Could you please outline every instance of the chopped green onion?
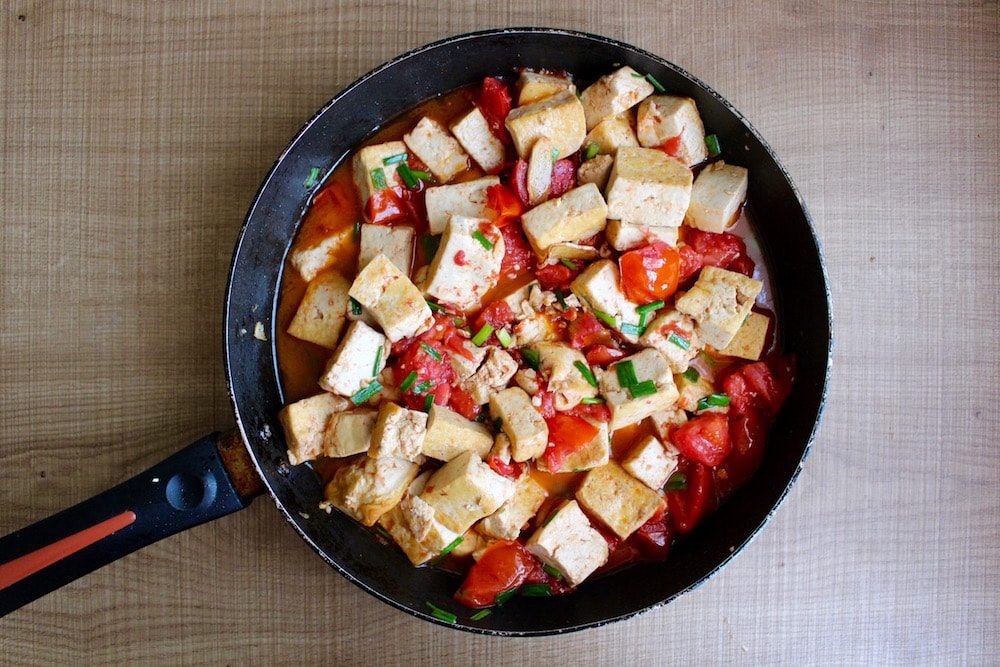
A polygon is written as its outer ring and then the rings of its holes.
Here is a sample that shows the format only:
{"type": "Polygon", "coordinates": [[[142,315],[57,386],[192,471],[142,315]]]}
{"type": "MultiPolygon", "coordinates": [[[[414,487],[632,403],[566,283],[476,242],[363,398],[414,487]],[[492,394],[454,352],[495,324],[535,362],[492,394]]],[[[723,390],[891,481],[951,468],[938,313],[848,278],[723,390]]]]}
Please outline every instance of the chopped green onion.
{"type": "Polygon", "coordinates": [[[408,159],[408,154],[404,152],[405,153],[400,153],[383,158],[382,162],[386,166],[402,162],[408,159]]]}
{"type": "Polygon", "coordinates": [[[609,314],[605,312],[594,309],[593,314],[599,319],[607,325],[612,328],[616,328],[617,324],[615,318],[609,314]]]}
{"type": "Polygon", "coordinates": [[[353,228],[352,237],[354,242],[356,243],[360,240],[361,234],[361,221],[355,221],[353,228]]]}
{"type": "Polygon", "coordinates": [[[543,528],[547,526],[554,518],[559,512],[562,508],[559,508],[549,514],[549,515],[545,520],[542,525],[543,528]]]}
{"type": "Polygon", "coordinates": [[[371,170],[370,175],[372,184],[377,190],[381,190],[387,188],[387,183],[384,170],[380,167],[371,170]]]}
{"type": "Polygon", "coordinates": [[[513,344],[513,339],[510,333],[506,329],[502,328],[495,332],[497,337],[499,341],[503,347],[508,348],[513,344]]]}
{"type": "Polygon", "coordinates": [[[464,539],[463,536],[459,536],[442,550],[439,555],[441,556],[445,556],[447,555],[463,542],[464,539]]]}
{"type": "Polygon", "coordinates": [[[535,370],[538,370],[540,356],[536,350],[528,348],[523,348],[521,351],[522,355],[530,367],[535,370]]]}
{"type": "Polygon", "coordinates": [[[577,264],[570,259],[566,258],[560,258],[560,263],[570,269],[574,271],[578,269],[577,264]]]}
{"type": "Polygon", "coordinates": [[[350,401],[357,406],[365,403],[376,394],[381,391],[383,387],[377,380],[373,380],[368,386],[360,390],[350,397],[350,401]]]}
{"type": "Polygon", "coordinates": [[[633,78],[644,78],[644,75],[640,73],[636,72],[633,72],[632,75],[633,78]]]}
{"type": "Polygon", "coordinates": [[[351,315],[356,316],[360,316],[362,313],[362,308],[361,304],[357,300],[350,296],[350,305],[351,315]]]}
{"type": "Polygon", "coordinates": [[[638,382],[635,372],[633,362],[630,360],[626,360],[615,365],[616,374],[620,385],[624,388],[629,388],[637,384],[638,382]]]}
{"type": "Polygon", "coordinates": [[[434,387],[434,381],[430,380],[422,382],[413,387],[413,394],[418,395],[425,392],[434,387]]]}
{"type": "Polygon", "coordinates": [[[399,387],[401,392],[406,392],[417,381],[418,375],[416,371],[411,371],[407,376],[399,387]]]}
{"type": "Polygon", "coordinates": [[[448,623],[453,623],[457,622],[457,615],[453,613],[440,608],[428,601],[424,602],[431,610],[431,614],[433,617],[448,623]]]}
{"type": "Polygon", "coordinates": [[[446,308],[445,307],[427,300],[427,304],[430,309],[435,312],[445,312],[446,308]]]}
{"type": "Polygon", "coordinates": [[[592,371],[585,363],[578,360],[574,362],[574,367],[577,368],[586,381],[592,386],[596,388],[598,385],[597,381],[592,371]]]}
{"type": "Polygon", "coordinates": [[[637,307],[636,310],[639,314],[643,314],[658,310],[665,306],[665,302],[663,300],[659,300],[654,302],[648,303],[637,307]]]}
{"type": "Polygon", "coordinates": [[[684,338],[673,332],[667,338],[668,341],[681,349],[686,351],[690,349],[690,345],[689,341],[684,338]]]}
{"type": "Polygon", "coordinates": [[[562,573],[554,567],[548,564],[543,564],[543,570],[547,573],[556,578],[561,580],[563,577],[562,573]]]}
{"type": "Polygon", "coordinates": [[[407,187],[411,189],[416,188],[418,184],[418,180],[411,169],[404,162],[397,167],[397,172],[407,187]]]}
{"type": "Polygon", "coordinates": [[[623,334],[630,335],[640,336],[645,332],[645,327],[641,325],[635,325],[628,323],[623,322],[620,329],[623,334]]]}
{"type": "Polygon", "coordinates": [[[440,235],[425,235],[421,237],[421,244],[425,259],[429,263],[432,261],[439,247],[441,238],[440,235]]]}
{"type": "Polygon", "coordinates": [[[664,491],[679,491],[687,489],[687,482],[686,477],[683,473],[677,472],[670,477],[663,488],[664,491]]]}
{"type": "Polygon", "coordinates": [[[493,421],[493,427],[495,431],[499,433],[502,429],[503,423],[501,417],[496,417],[493,421]]]}
{"type": "Polygon", "coordinates": [[[475,621],[481,620],[491,614],[491,609],[482,609],[477,612],[470,617],[470,620],[475,621]]]}
{"type": "Polygon", "coordinates": [[[477,230],[471,235],[487,250],[492,250],[494,246],[493,242],[488,239],[481,230],[477,230]]]}
{"type": "Polygon", "coordinates": [[[426,171],[418,170],[410,170],[410,173],[416,178],[425,181],[431,181],[431,174],[426,171]]]}
{"type": "Polygon", "coordinates": [[[556,288],[555,293],[557,300],[560,306],[564,311],[568,311],[568,306],[565,300],[564,295],[561,288],[556,288]]]}
{"type": "Polygon", "coordinates": [[[697,383],[700,379],[700,375],[697,369],[693,367],[689,367],[682,375],[684,379],[691,383],[697,383]]]}
{"type": "Polygon", "coordinates": [[[381,345],[377,351],[372,373],[372,376],[375,377],[379,374],[381,361],[383,356],[384,349],[381,345]]]}
{"type": "Polygon", "coordinates": [[[381,536],[391,541],[393,539],[391,535],[385,528],[380,525],[376,524],[374,527],[377,533],[381,536]]]}
{"type": "Polygon", "coordinates": [[[714,157],[721,154],[721,149],[719,140],[716,134],[711,134],[705,137],[705,143],[710,157],[714,157]]]}
{"type": "Polygon", "coordinates": [[[317,167],[313,167],[311,170],[309,175],[305,182],[304,181],[303,187],[310,188],[314,186],[318,180],[318,178],[321,170],[317,167]]]}
{"type": "Polygon", "coordinates": [[[551,152],[551,154],[553,162],[557,160],[560,152],[558,148],[554,147],[551,152]]]}
{"type": "Polygon", "coordinates": [[[551,596],[551,589],[548,584],[526,583],[521,586],[520,591],[521,595],[528,597],[544,597],[551,596]]]}
{"type": "Polygon", "coordinates": [[[495,599],[495,604],[498,606],[502,605],[512,598],[518,590],[515,586],[511,588],[498,594],[495,599]]]}
{"type": "Polygon", "coordinates": [[[581,400],[581,404],[605,404],[605,399],[601,397],[585,397],[581,400]]]}
{"type": "Polygon", "coordinates": [[[645,77],[653,86],[657,91],[661,93],[665,93],[666,89],[658,82],[652,74],[646,74],[645,77]]]}
{"type": "Polygon", "coordinates": [[[705,363],[714,368],[716,365],[716,360],[709,355],[706,351],[702,351],[699,356],[705,363]]]}
{"type": "Polygon", "coordinates": [[[697,402],[696,411],[706,410],[712,407],[729,407],[731,399],[727,394],[721,393],[714,393],[704,397],[697,402]]]}
{"type": "Polygon", "coordinates": [[[429,413],[430,409],[433,407],[435,399],[435,394],[427,394],[424,404],[424,411],[429,413]]]}
{"type": "Polygon", "coordinates": [[[421,348],[436,361],[441,362],[442,358],[441,354],[434,348],[425,342],[422,341],[420,344],[421,348]]]}
{"type": "Polygon", "coordinates": [[[596,142],[591,142],[585,149],[584,157],[584,161],[589,160],[595,157],[599,154],[600,149],[600,145],[596,142]]]}
{"type": "Polygon", "coordinates": [[[655,384],[651,379],[631,385],[629,391],[634,399],[654,394],[658,391],[655,384]]]}
{"type": "Polygon", "coordinates": [[[477,346],[482,346],[486,341],[494,332],[494,327],[487,322],[474,336],[471,342],[477,346]]]}

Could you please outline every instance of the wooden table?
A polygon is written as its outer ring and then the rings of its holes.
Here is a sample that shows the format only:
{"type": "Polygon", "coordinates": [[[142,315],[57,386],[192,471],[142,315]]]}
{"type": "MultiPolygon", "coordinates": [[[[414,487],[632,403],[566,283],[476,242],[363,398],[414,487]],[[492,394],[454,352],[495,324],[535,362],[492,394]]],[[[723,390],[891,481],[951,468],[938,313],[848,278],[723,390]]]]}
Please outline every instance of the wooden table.
{"type": "Polygon", "coordinates": [[[720,575],[677,602],[628,622],[565,637],[519,640],[477,637],[422,623],[373,599],[324,566],[264,498],[238,514],[157,543],[0,620],[0,662],[7,664],[551,664],[568,658],[579,664],[826,664],[995,663],[1000,645],[1000,478],[998,474],[1000,233],[998,7],[996,2],[745,2],[602,3],[588,0],[547,3],[344,2],[102,3],[94,6],[8,1],[1,17],[0,287],[0,532],[9,532],[110,487],[213,429],[232,427],[221,359],[221,307],[230,254],[246,208],[273,159],[311,113],[358,75],[405,49],[451,34],[500,25],[548,25],[601,33],[653,51],[698,75],[740,109],[777,151],[810,206],[828,260],[836,322],[835,369],[825,420],[801,479],[766,531],[720,575]]]}

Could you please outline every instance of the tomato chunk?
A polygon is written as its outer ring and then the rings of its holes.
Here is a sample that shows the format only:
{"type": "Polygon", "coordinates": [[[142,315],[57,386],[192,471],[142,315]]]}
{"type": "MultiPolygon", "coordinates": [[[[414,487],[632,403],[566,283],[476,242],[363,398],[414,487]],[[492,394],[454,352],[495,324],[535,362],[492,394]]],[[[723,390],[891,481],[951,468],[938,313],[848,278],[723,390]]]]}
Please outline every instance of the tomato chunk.
{"type": "Polygon", "coordinates": [[[493,223],[500,228],[512,220],[519,219],[524,211],[524,207],[517,195],[509,188],[502,184],[488,186],[486,193],[487,197],[487,207],[496,212],[498,216],[493,223]]]}
{"type": "Polygon", "coordinates": [[[546,419],[549,433],[548,438],[548,445],[544,454],[544,459],[550,471],[555,472],[560,472],[566,458],[586,446],[599,433],[599,428],[590,422],[578,416],[562,413],[557,413],[546,419]]]}
{"type": "Polygon", "coordinates": [[[500,540],[489,547],[482,556],[470,569],[463,583],[453,598],[467,606],[479,608],[496,604],[498,594],[517,588],[533,575],[537,578],[545,574],[536,558],[525,550],[524,546],[517,541],[500,540]]]}
{"type": "Polygon", "coordinates": [[[504,144],[511,144],[510,136],[506,129],[504,122],[512,107],[512,98],[506,84],[499,79],[492,77],[485,77],[476,104],[489,124],[492,133],[504,144]]]}
{"type": "Polygon", "coordinates": [[[774,371],[767,361],[759,361],[739,368],[723,380],[723,388],[731,398],[732,409],[736,414],[745,415],[755,411],[768,418],[775,416],[791,391],[794,373],[794,357],[779,357],[772,361],[774,371]]]}
{"type": "Polygon", "coordinates": [[[374,224],[383,224],[408,218],[410,212],[409,207],[405,205],[400,189],[392,187],[374,192],[368,200],[366,208],[366,217],[374,224]]]}
{"type": "Polygon", "coordinates": [[[577,183],[576,176],[576,166],[572,160],[564,158],[554,161],[548,198],[553,198],[559,197],[575,187],[577,183]]]}
{"type": "Polygon", "coordinates": [[[717,505],[713,472],[709,467],[693,461],[682,460],[679,466],[679,472],[685,476],[687,488],[667,492],[666,496],[671,524],[678,533],[685,534],[691,531],[702,519],[713,511],[717,505]]]}
{"type": "Polygon", "coordinates": [[[661,241],[656,241],[646,246],[622,254],[619,260],[622,287],[629,300],[638,304],[649,303],[670,298],[677,289],[680,275],[681,259],[678,251],[661,241]]]}
{"type": "Polygon", "coordinates": [[[721,233],[714,233],[690,228],[686,233],[686,242],[690,248],[697,252],[700,259],[696,271],[704,266],[708,265],[738,272],[748,276],[752,276],[754,264],[747,254],[746,247],[742,239],[735,235],[727,232],[721,233]]]}
{"type": "Polygon", "coordinates": [[[727,417],[724,413],[708,412],[691,419],[674,431],[670,437],[671,441],[684,457],[707,466],[716,466],[723,462],[732,450],[727,417]]]}

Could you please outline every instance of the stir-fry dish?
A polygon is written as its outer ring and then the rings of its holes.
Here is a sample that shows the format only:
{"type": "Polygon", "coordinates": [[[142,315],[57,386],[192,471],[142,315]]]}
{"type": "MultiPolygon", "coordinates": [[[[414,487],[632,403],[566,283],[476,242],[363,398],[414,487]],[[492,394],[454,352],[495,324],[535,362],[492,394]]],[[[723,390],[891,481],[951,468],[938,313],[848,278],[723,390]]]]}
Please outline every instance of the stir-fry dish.
{"type": "Polygon", "coordinates": [[[316,194],[288,256],[279,309],[278,353],[287,404],[280,414],[291,465],[309,463],[325,482],[323,509],[353,517],[418,566],[440,566],[465,574],[454,599],[477,609],[501,604],[511,597],[569,593],[590,577],[638,560],[666,559],[672,542],[696,526],[760,466],[768,429],[792,388],[793,358],[779,354],[769,284],[745,210],[748,169],[723,161],[724,146],[706,132],[694,100],[669,93],[652,77],[623,66],[584,87],[568,73],[524,70],[431,100],[384,128],[333,171],[316,194]]]}

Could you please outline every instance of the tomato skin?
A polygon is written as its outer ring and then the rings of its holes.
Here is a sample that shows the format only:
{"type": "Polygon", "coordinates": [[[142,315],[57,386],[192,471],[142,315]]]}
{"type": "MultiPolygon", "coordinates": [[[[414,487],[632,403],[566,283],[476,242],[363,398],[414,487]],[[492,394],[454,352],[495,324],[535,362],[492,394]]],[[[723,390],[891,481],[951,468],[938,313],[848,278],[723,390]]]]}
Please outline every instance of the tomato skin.
{"type": "Polygon", "coordinates": [[[544,454],[544,459],[550,472],[562,472],[562,466],[566,458],[586,446],[599,433],[599,428],[581,417],[564,413],[557,413],[546,419],[548,430],[548,445],[544,454]]]}
{"type": "Polygon", "coordinates": [[[554,161],[548,198],[550,199],[558,197],[577,186],[576,171],[576,166],[572,160],[564,158],[554,161]]]}
{"type": "Polygon", "coordinates": [[[736,414],[745,415],[756,412],[767,418],[773,418],[777,413],[790,393],[794,378],[794,357],[790,356],[779,357],[771,361],[760,361],[745,365],[733,372],[723,380],[723,389],[731,398],[731,408],[736,414]]]}
{"type": "Polygon", "coordinates": [[[502,81],[493,77],[485,77],[476,104],[489,124],[491,131],[500,141],[506,145],[510,144],[512,140],[506,129],[504,122],[512,107],[512,98],[506,84],[502,81]]]}
{"type": "Polygon", "coordinates": [[[523,206],[527,207],[529,203],[529,196],[527,188],[527,178],[528,164],[527,160],[522,159],[518,159],[514,165],[511,177],[510,185],[523,206]]]}
{"type": "Polygon", "coordinates": [[[509,278],[514,278],[525,272],[535,271],[535,255],[528,242],[520,223],[514,220],[500,227],[500,231],[505,243],[505,253],[501,263],[500,274],[509,278]]]}
{"type": "Polygon", "coordinates": [[[669,299],[677,289],[681,270],[681,257],[677,251],[662,241],[655,241],[649,245],[622,254],[619,260],[622,287],[628,299],[634,303],[640,304],[669,299]]]}
{"type": "Polygon", "coordinates": [[[496,212],[498,216],[494,223],[497,227],[501,227],[513,220],[519,219],[524,211],[524,207],[517,195],[509,188],[502,184],[488,186],[486,193],[487,197],[487,207],[496,212]]]}
{"type": "Polygon", "coordinates": [[[525,550],[524,546],[517,541],[499,540],[488,548],[479,560],[469,570],[463,583],[454,596],[455,601],[470,607],[479,608],[494,605],[498,595],[513,588],[517,588],[528,580],[529,575],[539,576],[536,570],[544,572],[536,558],[525,550]]]}
{"type": "Polygon", "coordinates": [[[662,560],[667,558],[674,535],[674,530],[664,510],[662,508],[637,530],[633,539],[642,555],[647,558],[662,560]]]}
{"type": "Polygon", "coordinates": [[[678,533],[685,534],[691,531],[702,519],[713,511],[717,505],[713,472],[709,467],[693,461],[682,460],[678,470],[686,477],[687,489],[666,492],[666,496],[671,524],[678,533]]]}
{"type": "Polygon", "coordinates": [[[695,251],[700,258],[700,263],[695,271],[699,270],[704,266],[708,265],[738,272],[751,277],[754,270],[754,264],[747,253],[745,244],[742,239],[735,235],[727,232],[721,233],[715,233],[689,228],[686,232],[686,244],[695,251]]]}
{"type": "Polygon", "coordinates": [[[606,366],[625,357],[625,352],[616,347],[604,345],[593,345],[586,350],[585,356],[589,365],[594,366],[606,367],[606,366]]]}
{"type": "Polygon", "coordinates": [[[591,404],[584,404],[582,403],[566,411],[567,414],[604,423],[610,422],[611,418],[610,408],[605,404],[601,403],[591,404]]]}
{"type": "Polygon", "coordinates": [[[400,188],[391,187],[373,192],[366,205],[365,215],[372,224],[384,224],[409,218],[409,209],[404,203],[400,188]]]}
{"type": "Polygon", "coordinates": [[[497,456],[491,456],[485,461],[493,471],[502,476],[516,480],[523,472],[525,464],[513,461],[506,463],[497,456]]]}
{"type": "Polygon", "coordinates": [[[558,289],[562,289],[564,293],[568,293],[570,284],[585,267],[582,262],[577,264],[577,269],[575,270],[561,263],[550,264],[540,267],[536,270],[535,275],[543,289],[551,291],[558,289]]]}
{"type": "Polygon", "coordinates": [[[670,440],[685,458],[712,467],[721,464],[732,451],[732,445],[730,437],[727,417],[724,413],[706,412],[691,419],[670,434],[670,440]]]}

